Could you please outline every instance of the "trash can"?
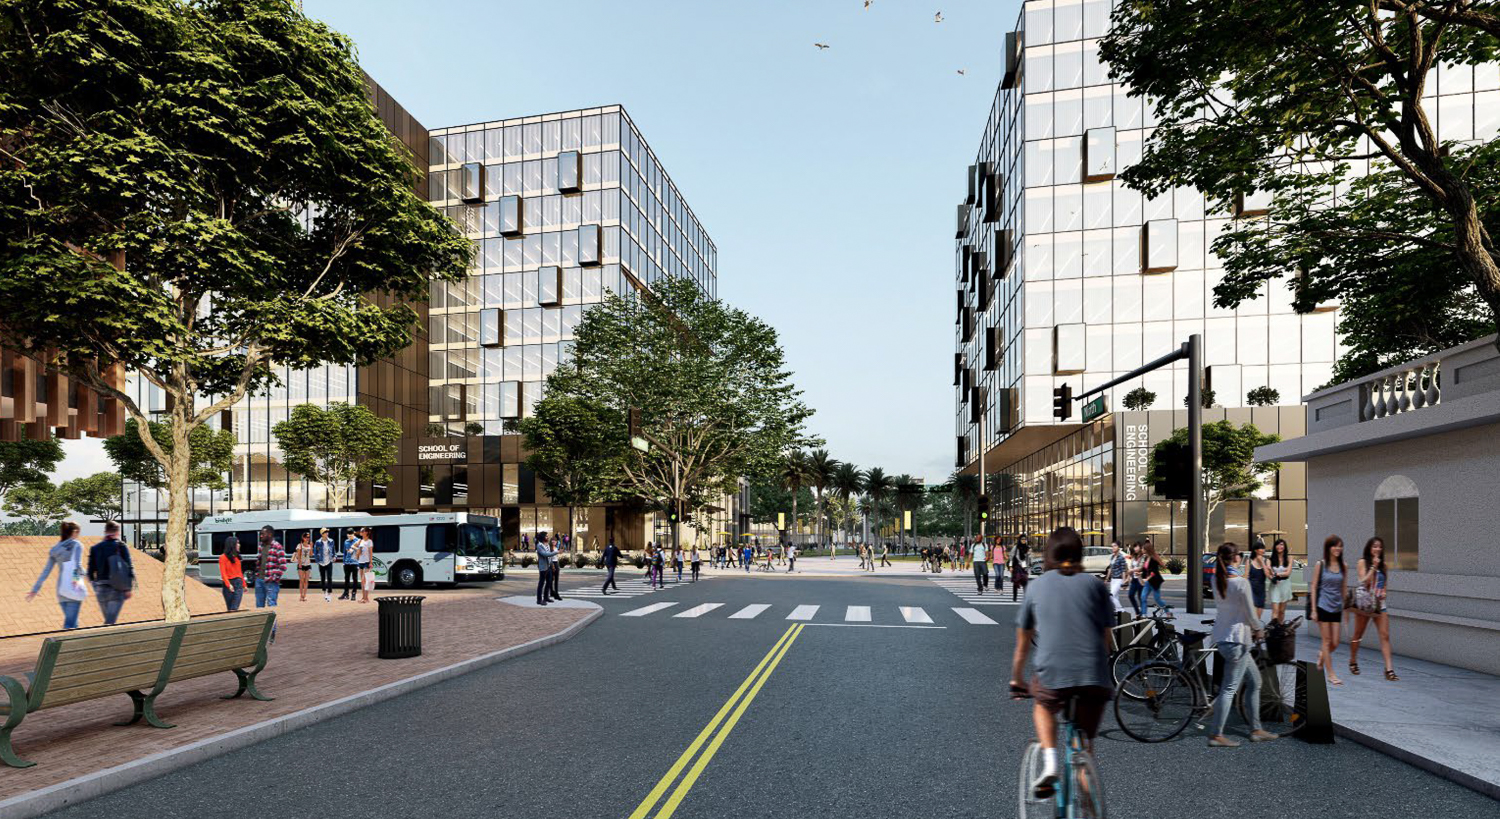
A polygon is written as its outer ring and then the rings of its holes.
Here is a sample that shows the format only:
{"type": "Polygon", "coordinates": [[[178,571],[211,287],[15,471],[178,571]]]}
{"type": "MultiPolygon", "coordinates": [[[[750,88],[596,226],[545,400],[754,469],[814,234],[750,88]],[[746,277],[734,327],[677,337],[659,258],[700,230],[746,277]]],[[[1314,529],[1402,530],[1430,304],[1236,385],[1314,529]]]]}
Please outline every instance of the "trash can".
{"type": "Polygon", "coordinates": [[[378,598],[378,657],[382,659],[394,659],[414,657],[421,655],[421,603],[425,598],[421,596],[388,596],[378,598]]]}

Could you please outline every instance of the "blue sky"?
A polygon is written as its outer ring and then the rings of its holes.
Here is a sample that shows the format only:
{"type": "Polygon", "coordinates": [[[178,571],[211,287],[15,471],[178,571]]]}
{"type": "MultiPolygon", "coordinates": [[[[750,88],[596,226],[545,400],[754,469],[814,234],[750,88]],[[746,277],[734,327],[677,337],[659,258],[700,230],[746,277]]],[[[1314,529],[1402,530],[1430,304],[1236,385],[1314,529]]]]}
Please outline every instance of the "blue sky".
{"type": "MultiPolygon", "coordinates": [[[[628,0],[423,0],[304,0],[305,11],[354,39],[364,68],[429,128],[614,103],[624,105],[719,248],[719,296],[776,326],[805,399],[817,412],[810,426],[839,460],[942,480],[953,466],[952,259],[954,212],[1000,77],[1004,35],[1017,19],[1018,0],[876,0],[865,10],[862,0],[628,0]]],[[[71,443],[62,478],[110,467],[96,443],[71,443]]]]}

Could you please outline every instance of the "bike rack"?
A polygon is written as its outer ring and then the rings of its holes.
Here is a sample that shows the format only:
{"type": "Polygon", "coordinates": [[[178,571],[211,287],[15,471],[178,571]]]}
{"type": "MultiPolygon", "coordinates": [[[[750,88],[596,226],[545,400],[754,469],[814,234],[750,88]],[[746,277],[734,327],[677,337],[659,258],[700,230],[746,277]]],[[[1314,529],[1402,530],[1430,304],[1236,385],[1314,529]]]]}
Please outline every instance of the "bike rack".
{"type": "Polygon", "coordinates": [[[1297,662],[1297,707],[1307,716],[1307,724],[1297,732],[1296,737],[1302,741],[1314,744],[1334,744],[1335,738],[1325,675],[1315,662],[1301,660],[1297,662]]]}

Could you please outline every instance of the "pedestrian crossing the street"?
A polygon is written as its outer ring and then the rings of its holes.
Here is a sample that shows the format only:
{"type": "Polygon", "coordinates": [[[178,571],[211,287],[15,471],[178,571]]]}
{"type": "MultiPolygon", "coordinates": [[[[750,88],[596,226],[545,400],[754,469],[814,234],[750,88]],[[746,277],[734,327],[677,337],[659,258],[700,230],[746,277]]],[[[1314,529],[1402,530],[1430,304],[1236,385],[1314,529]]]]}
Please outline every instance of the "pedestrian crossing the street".
{"type": "MultiPolygon", "coordinates": [[[[653,588],[645,578],[617,579],[618,592],[613,587],[607,595],[602,592],[602,578],[594,585],[564,589],[563,594],[567,597],[589,599],[627,599],[664,590],[663,588],[653,588]]],[[[686,579],[680,582],[669,576],[666,581],[666,588],[690,585],[693,581],[686,579]]],[[[699,577],[704,581],[714,579],[711,577],[699,577]]]]}
{"type": "Polygon", "coordinates": [[[1012,589],[1008,587],[999,591],[992,585],[981,592],[972,574],[953,573],[928,578],[936,585],[952,593],[971,606],[1005,606],[1018,605],[1024,597],[1024,588],[1012,599],[1012,589]]]}
{"type": "Polygon", "coordinates": [[[679,602],[658,602],[619,612],[620,616],[636,618],[652,617],[677,619],[778,620],[800,622],[816,626],[836,626],[888,628],[943,629],[951,627],[980,626],[996,626],[1003,622],[973,607],[938,607],[932,610],[919,606],[853,606],[839,607],[804,604],[790,606],[759,603],[746,605],[736,610],[726,609],[723,603],[703,603],[681,610],[679,602]]]}

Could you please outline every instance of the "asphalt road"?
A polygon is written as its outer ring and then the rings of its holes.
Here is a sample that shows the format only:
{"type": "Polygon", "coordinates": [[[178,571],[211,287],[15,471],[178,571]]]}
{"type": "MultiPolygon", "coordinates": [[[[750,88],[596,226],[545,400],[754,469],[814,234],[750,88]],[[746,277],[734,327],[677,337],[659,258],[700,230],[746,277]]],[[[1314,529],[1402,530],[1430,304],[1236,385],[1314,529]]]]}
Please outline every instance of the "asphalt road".
{"type": "MultiPolygon", "coordinates": [[[[1029,706],[1004,699],[1014,608],[1008,605],[974,607],[998,624],[969,624],[952,610],[968,605],[926,578],[805,579],[781,577],[718,578],[626,599],[605,599],[606,614],[573,640],[239,751],[55,814],[116,819],[216,816],[588,817],[673,816],[685,819],[739,817],[1014,817],[1018,759],[1031,733],[1029,706]],[[653,800],[648,795],[701,735],[703,739],[653,800]],[[844,625],[848,606],[870,606],[870,622],[844,625]],[[920,608],[932,627],[910,628],[901,607],[920,608]],[[729,617],[752,603],[770,606],[752,620],[729,617]],[[805,622],[786,619],[798,605],[820,607],[805,622]],[[697,617],[673,617],[707,602],[724,604],[697,617]],[[674,604],[643,617],[622,614],[658,603],[674,604]]],[[[1229,750],[1211,749],[1193,728],[1176,741],[1148,747],[1127,739],[1107,716],[1097,755],[1114,817],[1252,817],[1495,816],[1496,802],[1350,742],[1316,747],[1293,739],[1229,750]]]]}

